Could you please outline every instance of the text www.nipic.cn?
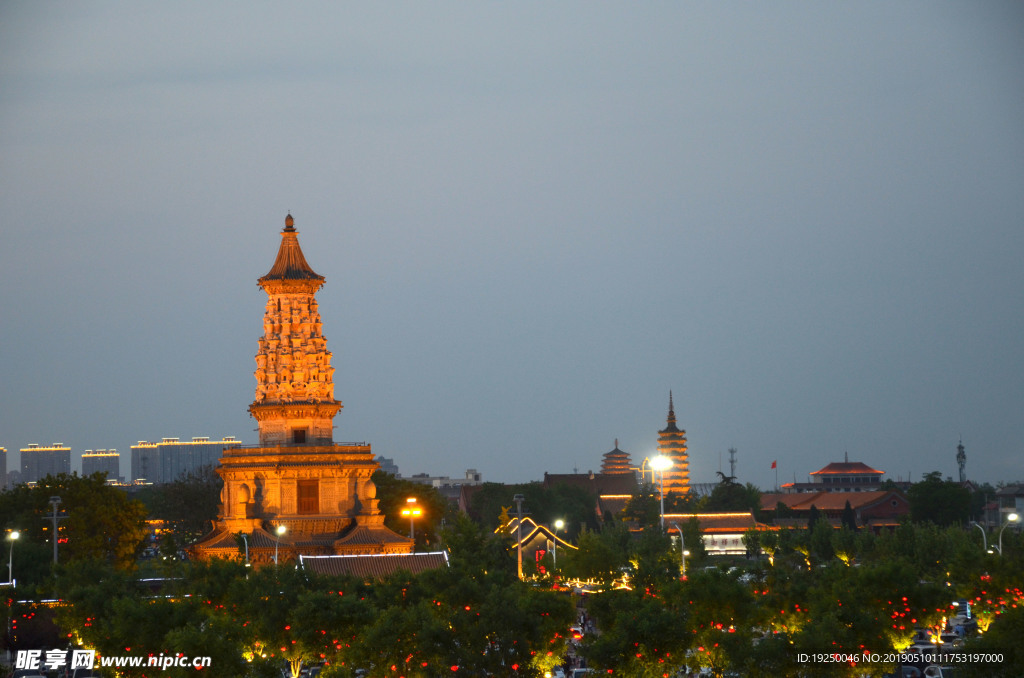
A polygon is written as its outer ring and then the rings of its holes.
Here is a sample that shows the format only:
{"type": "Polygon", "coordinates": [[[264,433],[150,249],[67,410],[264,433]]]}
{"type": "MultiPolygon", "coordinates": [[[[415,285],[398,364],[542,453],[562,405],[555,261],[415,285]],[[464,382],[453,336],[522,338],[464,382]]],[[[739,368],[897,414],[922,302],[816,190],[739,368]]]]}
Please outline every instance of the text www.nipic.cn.
{"type": "Polygon", "coordinates": [[[52,670],[64,668],[75,669],[91,669],[98,665],[102,667],[125,668],[139,668],[146,667],[164,670],[174,667],[197,668],[205,668],[211,665],[211,657],[191,657],[179,654],[175,655],[158,655],[136,656],[127,655],[115,656],[101,656],[97,663],[95,650],[68,650],[55,649],[51,650],[17,650],[15,669],[52,670]]]}

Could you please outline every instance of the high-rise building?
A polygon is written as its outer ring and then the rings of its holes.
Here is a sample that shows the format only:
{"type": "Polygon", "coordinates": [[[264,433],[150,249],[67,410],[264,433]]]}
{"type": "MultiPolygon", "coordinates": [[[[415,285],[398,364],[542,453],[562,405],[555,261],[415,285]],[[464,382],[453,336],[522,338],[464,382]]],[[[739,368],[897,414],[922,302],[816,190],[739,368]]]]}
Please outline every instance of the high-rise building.
{"type": "Polygon", "coordinates": [[[4,489],[9,489],[9,485],[7,483],[8,478],[7,473],[7,452],[6,448],[0,447],[0,475],[0,485],[4,489]]]}
{"type": "Polygon", "coordinates": [[[131,447],[131,472],[132,482],[143,482],[155,484],[174,482],[190,472],[194,472],[205,466],[215,466],[219,461],[222,451],[226,448],[239,446],[241,442],[232,436],[227,436],[220,440],[211,440],[207,437],[195,437],[190,441],[182,441],[178,438],[164,438],[158,443],[140,441],[131,447]]]}
{"type": "Polygon", "coordinates": [[[31,444],[26,448],[20,449],[21,459],[21,483],[34,483],[49,475],[70,474],[70,456],[71,448],[61,443],[56,443],[50,446],[41,446],[37,444],[31,444]]]}
{"type": "Polygon", "coordinates": [[[213,531],[190,548],[198,558],[240,558],[236,534],[244,535],[250,560],[265,563],[280,558],[294,559],[301,555],[411,553],[413,542],[384,526],[371,476],[378,467],[368,443],[334,443],[332,421],[343,405],[334,398],[333,374],[315,294],[326,280],[309,266],[300,248],[292,216],[287,215],[276,260],[268,273],[257,280],[267,297],[263,321],[264,333],[257,343],[255,398],[248,410],[258,423],[259,448],[226,448],[216,472],[224,479],[221,508],[213,531]]]}
{"type": "Polygon", "coordinates": [[[82,476],[89,476],[95,473],[106,473],[108,481],[121,482],[120,469],[120,454],[114,449],[110,450],[86,450],[82,456],[82,476]]]}
{"type": "Polygon", "coordinates": [[[157,443],[150,443],[146,441],[140,441],[136,444],[131,446],[131,483],[141,482],[150,483],[162,483],[162,474],[159,448],[157,443]]]}
{"type": "Polygon", "coordinates": [[[677,427],[671,390],[666,428],[659,432],[658,455],[667,458],[671,461],[671,466],[663,471],[664,493],[674,492],[679,495],[686,495],[690,490],[686,431],[677,427]]]}

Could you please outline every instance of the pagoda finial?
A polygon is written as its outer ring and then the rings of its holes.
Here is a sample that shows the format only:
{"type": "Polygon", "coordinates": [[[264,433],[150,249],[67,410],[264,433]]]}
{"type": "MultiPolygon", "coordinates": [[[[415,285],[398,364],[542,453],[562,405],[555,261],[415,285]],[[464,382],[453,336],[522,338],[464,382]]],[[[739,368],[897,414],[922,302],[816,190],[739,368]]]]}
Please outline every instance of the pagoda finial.
{"type": "Polygon", "coordinates": [[[618,449],[618,440],[616,437],[614,445],[614,449],[618,449]]]}
{"type": "Polygon", "coordinates": [[[674,414],[673,395],[671,389],[670,392],[670,396],[669,409],[667,421],[670,423],[675,423],[676,421],[675,412],[674,414]]]}
{"type": "Polygon", "coordinates": [[[295,230],[294,227],[294,219],[290,213],[286,215],[285,224],[285,230],[290,232],[295,230]]]}

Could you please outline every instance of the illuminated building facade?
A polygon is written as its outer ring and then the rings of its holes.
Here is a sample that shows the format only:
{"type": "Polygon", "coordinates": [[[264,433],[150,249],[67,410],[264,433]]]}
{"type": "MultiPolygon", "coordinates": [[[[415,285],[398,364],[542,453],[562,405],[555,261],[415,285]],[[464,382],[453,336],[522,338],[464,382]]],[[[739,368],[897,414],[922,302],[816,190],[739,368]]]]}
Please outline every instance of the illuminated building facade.
{"type": "Polygon", "coordinates": [[[120,481],[120,456],[118,452],[113,450],[86,450],[82,456],[82,476],[89,476],[95,473],[106,473],[108,481],[120,481]]]}
{"type": "Polygon", "coordinates": [[[224,479],[220,512],[213,531],[190,548],[197,558],[241,558],[235,535],[244,534],[249,559],[256,563],[273,561],[275,552],[282,559],[294,559],[301,555],[411,553],[414,542],[385,528],[371,475],[378,467],[368,443],[334,443],[333,419],[343,405],[334,398],[333,371],[315,295],[325,280],[309,266],[299,245],[293,218],[288,214],[275,261],[269,272],[257,281],[267,296],[262,335],[257,343],[255,399],[248,410],[258,423],[259,445],[254,448],[238,447],[225,449],[216,472],[224,479]]]}
{"type": "Polygon", "coordinates": [[[26,448],[21,448],[21,483],[34,483],[49,475],[71,474],[70,459],[71,448],[60,442],[50,446],[41,446],[37,444],[31,444],[26,448]]]}
{"type": "Polygon", "coordinates": [[[782,491],[788,493],[827,492],[831,493],[868,492],[874,492],[881,489],[884,472],[875,469],[861,462],[849,462],[848,457],[842,462],[833,462],[819,470],[810,473],[811,482],[803,483],[786,483],[781,486],[782,491]]]}
{"type": "Polygon", "coordinates": [[[140,441],[131,447],[131,477],[133,483],[140,482],[156,484],[174,482],[188,473],[197,471],[204,466],[216,466],[224,449],[241,445],[240,441],[230,435],[220,440],[211,440],[207,437],[195,437],[190,441],[182,441],[178,438],[164,438],[158,443],[140,441]]]}
{"type": "Polygon", "coordinates": [[[666,494],[672,492],[683,496],[690,491],[686,431],[677,427],[671,391],[666,427],[659,432],[658,455],[670,459],[672,463],[671,467],[664,471],[664,490],[666,494]]]}

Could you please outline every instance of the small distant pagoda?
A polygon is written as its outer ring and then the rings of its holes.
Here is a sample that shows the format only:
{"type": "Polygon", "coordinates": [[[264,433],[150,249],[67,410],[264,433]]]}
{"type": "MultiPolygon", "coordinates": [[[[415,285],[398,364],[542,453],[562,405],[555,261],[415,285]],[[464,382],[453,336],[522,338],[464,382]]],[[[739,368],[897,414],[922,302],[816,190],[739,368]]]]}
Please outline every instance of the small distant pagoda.
{"type": "Polygon", "coordinates": [[[190,548],[196,558],[242,558],[237,536],[243,539],[248,558],[256,564],[296,558],[300,555],[334,555],[412,553],[413,541],[384,527],[371,474],[378,468],[368,443],[334,443],[333,419],[343,406],[334,396],[333,375],[315,294],[326,280],[310,268],[300,248],[291,214],[287,216],[277,257],[270,271],[257,281],[268,297],[264,318],[264,333],[258,342],[255,399],[248,409],[259,425],[259,447],[226,448],[216,471],[224,479],[220,511],[212,532],[190,548]]]}
{"type": "Polygon", "coordinates": [[[614,449],[604,454],[602,460],[601,474],[633,474],[632,462],[629,454],[623,451],[618,448],[618,439],[616,439],[614,449]]]}

